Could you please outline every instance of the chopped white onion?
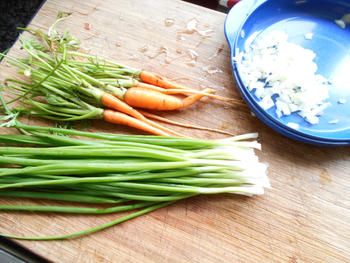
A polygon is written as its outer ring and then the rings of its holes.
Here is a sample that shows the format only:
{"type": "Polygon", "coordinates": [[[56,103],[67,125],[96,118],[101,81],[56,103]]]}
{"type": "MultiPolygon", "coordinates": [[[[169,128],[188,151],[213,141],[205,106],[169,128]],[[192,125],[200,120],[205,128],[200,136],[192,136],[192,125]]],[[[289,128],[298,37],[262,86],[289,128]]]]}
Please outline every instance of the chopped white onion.
{"type": "Polygon", "coordinates": [[[299,129],[299,124],[291,122],[290,122],[286,124],[288,125],[286,126],[290,126],[288,127],[295,129],[299,129]]]}
{"type": "Polygon", "coordinates": [[[324,101],[330,97],[328,96],[329,83],[326,78],[316,73],[317,69],[317,64],[313,61],[316,55],[312,50],[306,49],[299,45],[288,42],[288,35],[283,31],[273,31],[262,37],[258,38],[243,52],[241,52],[235,57],[236,63],[240,63],[239,72],[248,90],[254,92],[255,96],[262,100],[258,103],[265,110],[269,109],[274,106],[276,107],[276,115],[279,117],[285,116],[295,112],[311,124],[317,124],[323,111],[330,103],[324,101]]]}
{"type": "Polygon", "coordinates": [[[339,99],[338,102],[340,104],[345,104],[346,102],[346,100],[344,99],[339,99]]]}
{"type": "Polygon", "coordinates": [[[345,21],[341,19],[336,19],[338,20],[334,20],[334,21],[337,25],[343,29],[345,29],[346,25],[345,21]]]}
{"type": "Polygon", "coordinates": [[[197,30],[198,20],[195,18],[193,18],[189,20],[186,25],[186,30],[183,31],[183,33],[191,34],[195,32],[197,30]]]}
{"type": "Polygon", "coordinates": [[[304,36],[305,39],[310,40],[312,39],[313,35],[313,33],[306,33],[304,36]]]}
{"type": "Polygon", "coordinates": [[[336,124],[340,121],[337,119],[335,119],[328,122],[330,124],[336,124]]]}

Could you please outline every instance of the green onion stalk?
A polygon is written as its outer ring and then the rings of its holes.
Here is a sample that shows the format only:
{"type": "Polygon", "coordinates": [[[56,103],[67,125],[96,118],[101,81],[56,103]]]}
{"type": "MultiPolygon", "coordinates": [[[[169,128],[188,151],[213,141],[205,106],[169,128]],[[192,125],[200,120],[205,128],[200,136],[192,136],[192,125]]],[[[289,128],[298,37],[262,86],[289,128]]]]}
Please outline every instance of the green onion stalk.
{"type": "Polygon", "coordinates": [[[108,223],[72,234],[43,237],[24,237],[2,233],[3,236],[19,239],[36,240],[47,240],[71,238],[89,234],[115,225],[130,219],[171,204],[179,200],[202,194],[215,194],[226,193],[248,195],[263,194],[265,187],[270,187],[266,172],[267,165],[259,161],[255,152],[261,145],[255,141],[257,134],[253,133],[219,140],[206,140],[166,136],[124,135],[83,131],[72,129],[25,125],[16,120],[2,125],[21,130],[24,134],[0,134],[0,196],[32,199],[51,200],[74,203],[74,206],[28,205],[0,205],[0,210],[15,211],[29,211],[57,213],[102,214],[124,212],[130,213],[108,223]],[[96,204],[97,208],[89,208],[78,206],[83,203],[96,204]],[[99,204],[104,204],[104,208],[98,208],[99,204]]]}

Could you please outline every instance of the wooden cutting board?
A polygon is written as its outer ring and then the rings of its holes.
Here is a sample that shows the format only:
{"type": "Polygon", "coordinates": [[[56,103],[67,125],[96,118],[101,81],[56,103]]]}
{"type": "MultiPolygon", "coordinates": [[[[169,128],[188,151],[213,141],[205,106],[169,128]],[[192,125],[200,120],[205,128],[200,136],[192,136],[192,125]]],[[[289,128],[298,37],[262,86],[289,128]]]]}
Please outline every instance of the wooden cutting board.
{"type": "MultiPolygon", "coordinates": [[[[263,150],[258,153],[261,160],[269,163],[269,176],[272,186],[264,195],[251,198],[229,195],[200,196],[183,201],[108,229],[82,238],[60,241],[17,241],[23,246],[54,262],[280,262],[350,262],[350,148],[324,148],[306,145],[290,140],[276,133],[250,114],[246,107],[205,100],[185,110],[165,114],[168,118],[225,130],[237,134],[258,131],[263,150]]],[[[176,0],[151,1],[123,0],[92,1],[48,0],[28,27],[46,30],[54,22],[58,11],[72,12],[72,17],[60,25],[59,30],[69,26],[72,33],[82,40],[82,51],[108,58],[139,68],[151,70],[194,88],[214,87],[219,95],[240,99],[231,74],[230,55],[223,31],[225,15],[221,13],[176,0]],[[206,39],[197,34],[181,34],[190,19],[197,19],[199,30],[211,32],[206,39]],[[199,55],[192,64],[189,53],[199,55]],[[216,73],[207,73],[214,68],[216,73]]],[[[0,212],[0,232],[31,236],[69,233],[92,227],[114,219],[116,215],[90,216],[0,212]]],[[[136,134],[136,130],[94,122],[94,130],[136,134]]],[[[226,137],[216,133],[178,128],[173,128],[190,136],[212,139],[226,137]]],[[[0,65],[1,79],[13,76],[14,71],[4,60],[0,65]]],[[[25,201],[1,198],[0,204],[48,204],[41,201],[25,201]]],[[[11,50],[10,55],[18,57],[23,56],[17,43],[11,50]]]]}

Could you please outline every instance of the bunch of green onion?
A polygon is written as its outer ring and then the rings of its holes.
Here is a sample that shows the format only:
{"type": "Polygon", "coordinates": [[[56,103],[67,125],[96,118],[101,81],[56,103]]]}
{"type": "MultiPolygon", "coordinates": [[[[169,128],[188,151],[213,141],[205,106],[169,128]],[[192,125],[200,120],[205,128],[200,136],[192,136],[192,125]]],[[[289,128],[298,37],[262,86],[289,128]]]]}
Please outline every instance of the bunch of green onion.
{"type": "Polygon", "coordinates": [[[4,234],[0,235],[20,239],[39,240],[62,239],[80,236],[98,231],[170,204],[178,200],[202,194],[212,194],[227,193],[248,195],[261,194],[269,184],[266,174],[266,164],[260,163],[254,149],[260,149],[260,144],[256,142],[257,133],[249,134],[214,141],[188,138],[136,135],[121,135],[106,133],[95,133],[70,129],[26,125],[16,122],[12,127],[19,129],[24,134],[0,134],[0,197],[34,198],[72,202],[76,202],[75,206],[41,206],[1,205],[0,210],[51,212],[93,214],[103,214],[130,211],[130,213],[111,222],[72,234],[44,237],[26,237],[4,234]],[[79,207],[80,203],[101,204],[109,204],[110,208],[95,208],[79,207]]]}

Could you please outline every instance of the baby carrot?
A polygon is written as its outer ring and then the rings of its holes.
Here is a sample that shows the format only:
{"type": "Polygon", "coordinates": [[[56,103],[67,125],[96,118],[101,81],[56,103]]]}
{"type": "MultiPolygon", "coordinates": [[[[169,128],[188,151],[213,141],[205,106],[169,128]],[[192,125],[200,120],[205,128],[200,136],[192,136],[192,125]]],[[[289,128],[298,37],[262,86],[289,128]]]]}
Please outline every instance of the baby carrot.
{"type": "MultiPolygon", "coordinates": [[[[181,109],[187,107],[191,105],[206,95],[204,94],[194,94],[182,99],[170,95],[164,94],[158,91],[140,87],[132,87],[127,90],[124,97],[124,101],[130,106],[137,107],[154,110],[174,110],[181,109]]],[[[213,89],[205,89],[204,92],[211,92],[213,89]]]]}
{"type": "Polygon", "coordinates": [[[149,71],[142,70],[139,75],[140,78],[143,82],[157,86],[168,89],[188,89],[188,88],[181,85],[177,84],[173,82],[168,79],[164,78],[159,75],[149,71]]]}
{"type": "Polygon", "coordinates": [[[208,88],[207,87],[207,92],[197,90],[187,89],[186,90],[182,89],[168,89],[140,82],[135,86],[143,88],[147,89],[154,90],[161,92],[161,93],[170,95],[173,94],[201,94],[208,97],[222,101],[227,102],[235,102],[235,100],[233,99],[212,94],[217,92],[216,91],[216,90],[208,88]]]}
{"type": "Polygon", "coordinates": [[[119,99],[111,94],[104,92],[101,96],[100,100],[103,105],[111,109],[117,110],[121,112],[129,115],[147,124],[152,126],[157,129],[159,129],[169,134],[183,137],[184,135],[158,124],[146,118],[146,117],[136,110],[123,101],[119,99]]]}
{"type": "Polygon", "coordinates": [[[152,113],[140,110],[139,112],[145,116],[145,117],[153,119],[170,124],[182,127],[195,129],[209,131],[224,134],[232,136],[234,136],[234,134],[223,130],[206,127],[184,123],[183,123],[165,118],[158,115],[152,114],[152,113]]]}
{"type": "Polygon", "coordinates": [[[103,111],[103,119],[108,122],[110,123],[124,125],[131,127],[148,132],[155,135],[166,136],[170,135],[169,134],[144,122],[123,113],[107,109],[103,111]]]}

